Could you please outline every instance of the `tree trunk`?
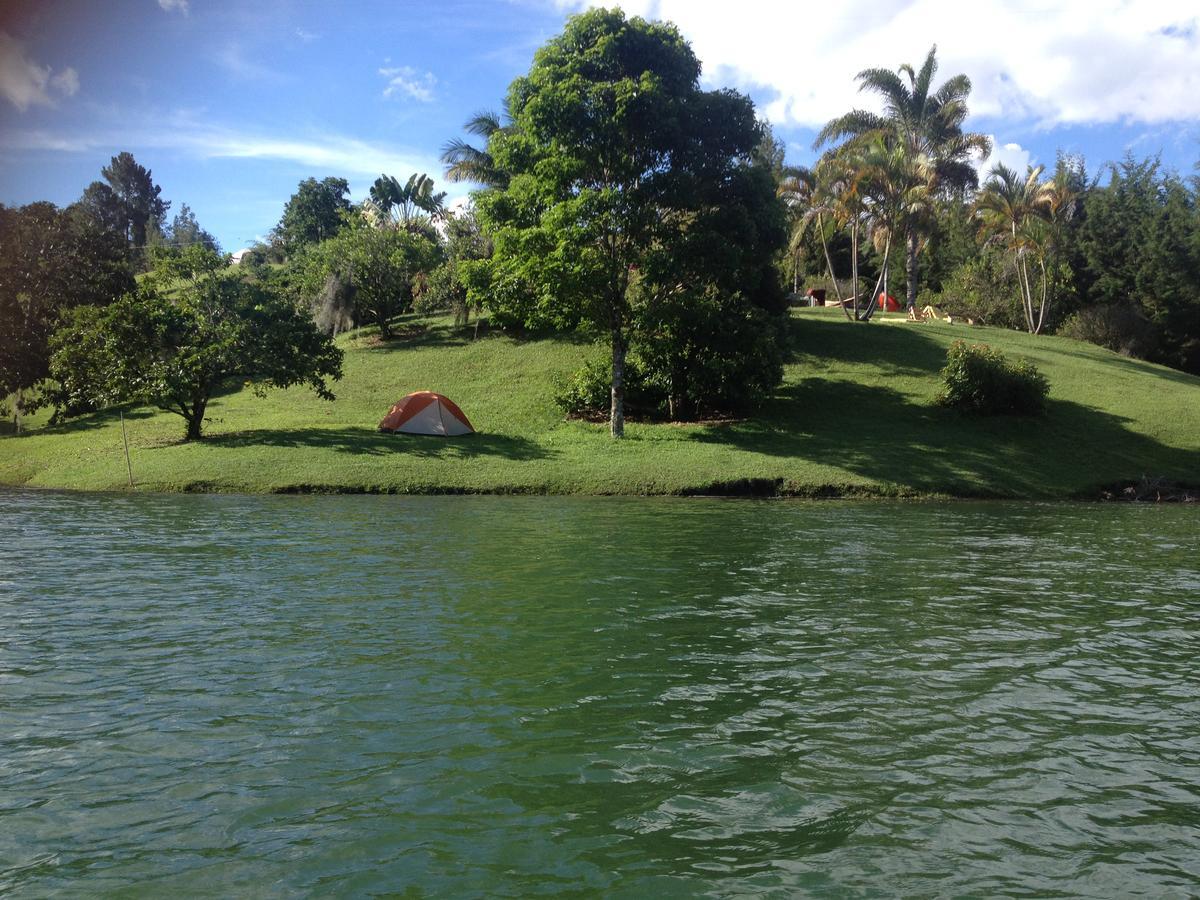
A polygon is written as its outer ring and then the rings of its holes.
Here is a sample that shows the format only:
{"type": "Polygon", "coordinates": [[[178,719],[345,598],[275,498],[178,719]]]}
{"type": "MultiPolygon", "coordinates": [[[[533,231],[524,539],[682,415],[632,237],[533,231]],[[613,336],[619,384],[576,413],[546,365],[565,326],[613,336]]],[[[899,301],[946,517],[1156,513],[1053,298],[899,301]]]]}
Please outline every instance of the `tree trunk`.
{"type": "Polygon", "coordinates": [[[906,225],[906,305],[909,310],[915,309],[917,293],[918,251],[918,242],[915,224],[911,222],[906,225]]]}
{"type": "Polygon", "coordinates": [[[1041,294],[1039,310],[1036,326],[1032,333],[1035,334],[1040,334],[1044,325],[1048,303],[1048,298],[1049,276],[1045,264],[1044,259],[1039,258],[1039,265],[1041,272],[1041,294]]]}
{"type": "Polygon", "coordinates": [[[818,230],[821,236],[822,246],[827,264],[828,275],[833,287],[834,292],[840,306],[842,303],[842,299],[839,286],[833,269],[832,262],[825,237],[821,218],[818,214],[818,230]]]}
{"type": "Polygon", "coordinates": [[[878,298],[881,286],[883,286],[883,293],[886,297],[887,263],[890,250],[890,237],[888,238],[883,255],[883,263],[869,302],[859,317],[859,321],[869,321],[878,309],[878,298]]]}
{"type": "Polygon", "coordinates": [[[23,398],[23,391],[19,386],[14,395],[14,424],[16,434],[21,434],[22,428],[23,398]]]}
{"type": "Polygon", "coordinates": [[[850,317],[852,321],[857,321],[859,312],[858,263],[858,224],[856,220],[852,226],[852,299],[853,312],[850,317]]]}
{"type": "Polygon", "coordinates": [[[202,425],[206,408],[207,400],[196,400],[190,410],[190,415],[186,418],[187,426],[185,438],[186,441],[199,440],[202,438],[202,425]]]}
{"type": "Polygon", "coordinates": [[[623,438],[624,430],[625,369],[627,347],[627,340],[623,332],[622,324],[612,325],[612,374],[610,420],[610,433],[613,438],[623,438]]]}

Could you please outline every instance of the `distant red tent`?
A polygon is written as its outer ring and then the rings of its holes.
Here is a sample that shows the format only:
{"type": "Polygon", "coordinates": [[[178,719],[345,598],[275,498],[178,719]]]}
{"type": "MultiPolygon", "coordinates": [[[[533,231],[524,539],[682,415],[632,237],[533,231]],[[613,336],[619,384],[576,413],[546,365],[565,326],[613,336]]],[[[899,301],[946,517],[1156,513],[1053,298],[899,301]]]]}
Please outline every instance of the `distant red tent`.
{"type": "Polygon", "coordinates": [[[465,415],[454,402],[439,394],[427,391],[413,392],[393,405],[379,426],[379,431],[448,436],[455,436],[474,433],[474,429],[465,415]]]}
{"type": "Polygon", "coordinates": [[[878,296],[878,308],[890,312],[899,312],[902,308],[897,302],[894,297],[885,294],[881,292],[878,296]]]}

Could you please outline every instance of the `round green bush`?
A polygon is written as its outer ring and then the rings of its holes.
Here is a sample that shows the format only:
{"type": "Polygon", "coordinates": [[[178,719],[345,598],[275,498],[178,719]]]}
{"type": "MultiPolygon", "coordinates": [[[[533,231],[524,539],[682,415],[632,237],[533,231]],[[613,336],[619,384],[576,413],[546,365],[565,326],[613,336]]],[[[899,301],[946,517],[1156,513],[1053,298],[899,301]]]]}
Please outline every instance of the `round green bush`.
{"type": "Polygon", "coordinates": [[[1048,388],[1047,379],[1026,359],[1011,363],[1001,352],[985,344],[968,344],[959,339],[948,349],[946,366],[940,372],[942,386],[934,401],[940,405],[977,415],[1039,415],[1044,412],[1048,388]]]}

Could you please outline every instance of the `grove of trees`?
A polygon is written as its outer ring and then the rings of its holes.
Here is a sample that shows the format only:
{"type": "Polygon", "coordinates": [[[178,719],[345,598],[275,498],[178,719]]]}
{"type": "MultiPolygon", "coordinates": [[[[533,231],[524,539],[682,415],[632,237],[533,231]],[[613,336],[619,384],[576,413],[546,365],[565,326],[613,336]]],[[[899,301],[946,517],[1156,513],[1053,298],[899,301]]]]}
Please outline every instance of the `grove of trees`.
{"type": "Polygon", "coordinates": [[[699,60],[674,26],[600,9],[573,16],[501,98],[501,112],[477,112],[443,148],[446,180],[475,184],[469,204],[452,212],[429,174],[380,175],[357,204],[342,176],[302,179],[270,237],[233,270],[185,202],[172,217],[151,172],[124,151],[64,210],[46,202],[0,209],[0,388],[19,419],[40,402],[56,402],[60,417],[135,398],[182,415],[188,439],[199,438],[211,393],[236,378],[264,385],[308,384],[325,397],[341,359],[330,338],[348,327],[369,326],[384,342],[395,337],[397,317],[410,312],[451,312],[460,326],[482,315],[513,334],[570,333],[601,341],[605,354],[576,373],[571,410],[606,416],[613,437],[624,434],[627,393],[635,391],[637,412],[684,420],[749,410],[779,384],[788,347],[787,295],[823,288],[856,323],[872,319],[879,295],[902,283],[907,307],[935,307],[996,326],[1065,334],[1200,374],[1200,182],[1132,155],[1090,173],[1083,159],[1061,156],[1052,167],[981,166],[991,141],[967,127],[971,82],[964,73],[939,80],[935,47],[918,67],[869,68],[857,75],[861,91],[881,101],[881,112],[852,108],[820,129],[811,166],[787,166],[784,147],[738,91],[701,89],[699,60]]]}

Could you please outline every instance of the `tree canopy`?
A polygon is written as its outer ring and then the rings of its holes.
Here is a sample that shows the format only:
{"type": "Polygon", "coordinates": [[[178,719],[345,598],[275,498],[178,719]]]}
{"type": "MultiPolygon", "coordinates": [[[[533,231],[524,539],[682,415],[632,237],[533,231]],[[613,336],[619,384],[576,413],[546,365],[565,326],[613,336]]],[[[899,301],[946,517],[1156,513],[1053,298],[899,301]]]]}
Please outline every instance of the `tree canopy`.
{"type": "Polygon", "coordinates": [[[506,100],[512,124],[491,133],[488,148],[496,167],[510,177],[506,187],[483,191],[477,197],[481,218],[495,240],[495,254],[485,272],[476,271],[472,289],[485,293],[498,313],[527,325],[586,326],[606,332],[612,352],[611,434],[624,434],[624,363],[642,312],[654,309],[655,335],[685,330],[687,303],[705,295],[738,317],[751,316],[756,292],[766,287],[757,276],[738,290],[714,278],[720,267],[703,259],[710,250],[732,266],[721,272],[763,271],[784,237],[769,173],[752,165],[752,157],[763,136],[749,99],[732,91],[703,92],[699,87],[700,63],[674,26],[625,17],[620,11],[595,10],[570,18],[563,33],[538,50],[529,73],[513,81],[506,100]]]}
{"type": "Polygon", "coordinates": [[[101,406],[132,400],[151,403],[186,420],[186,440],[201,439],[206,408],[216,390],[233,382],[252,383],[256,390],[306,384],[324,399],[334,399],[325,380],[340,378],[343,353],[317,331],[312,321],[259,285],[246,282],[233,271],[211,272],[167,297],[152,278],[108,307],[76,308],[65,326],[53,335],[51,371],[59,384],[57,400],[60,406],[101,406]]]}
{"type": "Polygon", "coordinates": [[[303,246],[317,243],[336,234],[344,223],[343,214],[350,211],[349,184],[345,178],[328,177],[320,181],[310,177],[301,182],[287,203],[276,231],[288,252],[292,252],[303,246]]]}
{"type": "Polygon", "coordinates": [[[110,164],[100,171],[104,181],[93,182],[84,192],[80,203],[92,216],[99,227],[121,233],[132,248],[145,248],[150,231],[160,231],[170,203],[161,198],[161,188],[154,183],[151,171],[137,163],[132,154],[124,151],[111,158],[110,164]]]}
{"type": "Polygon", "coordinates": [[[0,396],[31,389],[48,374],[50,335],[65,311],[78,305],[104,305],[134,287],[134,281],[124,236],[98,227],[89,214],[78,208],[61,210],[49,203],[41,202],[14,209],[0,206],[0,336],[0,396]]]}

